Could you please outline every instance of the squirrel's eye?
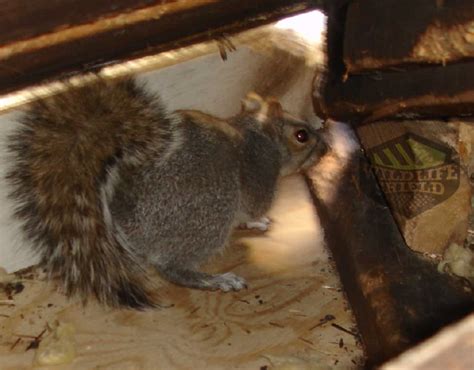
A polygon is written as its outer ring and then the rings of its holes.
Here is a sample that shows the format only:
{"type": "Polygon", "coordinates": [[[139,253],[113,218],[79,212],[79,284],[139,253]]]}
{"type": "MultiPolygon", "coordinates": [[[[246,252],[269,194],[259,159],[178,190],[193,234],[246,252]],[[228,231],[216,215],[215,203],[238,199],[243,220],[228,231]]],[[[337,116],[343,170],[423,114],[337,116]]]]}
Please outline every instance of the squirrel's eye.
{"type": "Polygon", "coordinates": [[[301,130],[296,131],[294,135],[295,135],[296,140],[301,143],[304,143],[308,141],[309,137],[308,131],[304,129],[299,129],[301,130]]]}

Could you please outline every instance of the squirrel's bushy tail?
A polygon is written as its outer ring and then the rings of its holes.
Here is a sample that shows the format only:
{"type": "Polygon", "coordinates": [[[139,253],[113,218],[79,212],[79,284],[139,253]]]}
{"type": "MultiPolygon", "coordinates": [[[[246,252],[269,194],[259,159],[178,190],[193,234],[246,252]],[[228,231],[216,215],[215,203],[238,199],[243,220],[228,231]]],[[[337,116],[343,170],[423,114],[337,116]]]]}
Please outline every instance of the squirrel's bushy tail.
{"type": "Polygon", "coordinates": [[[23,116],[21,128],[10,138],[9,149],[12,155],[12,166],[7,178],[13,189],[10,195],[16,205],[16,215],[22,222],[26,237],[31,240],[39,253],[50,276],[60,278],[67,295],[80,295],[85,301],[92,292],[102,303],[113,306],[125,306],[140,308],[156,305],[151,293],[151,286],[143,269],[111,217],[109,206],[122,166],[139,166],[148,161],[164,157],[174,134],[169,120],[156,97],[146,93],[131,79],[115,82],[99,80],[88,86],[71,89],[64,93],[32,103],[23,116]]]}

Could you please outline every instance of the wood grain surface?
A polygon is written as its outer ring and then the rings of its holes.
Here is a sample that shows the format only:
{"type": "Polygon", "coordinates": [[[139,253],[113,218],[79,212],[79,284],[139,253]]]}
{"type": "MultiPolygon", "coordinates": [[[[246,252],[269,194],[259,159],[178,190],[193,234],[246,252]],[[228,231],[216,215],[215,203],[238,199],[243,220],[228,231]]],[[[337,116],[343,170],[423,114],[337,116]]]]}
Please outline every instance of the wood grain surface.
{"type": "Polygon", "coordinates": [[[56,1],[38,0],[27,5],[25,1],[13,2],[0,1],[3,10],[0,16],[0,63],[0,95],[53,78],[60,78],[87,71],[96,71],[105,65],[113,64],[203,41],[208,41],[229,34],[272,22],[285,17],[321,7],[321,0],[261,0],[257,2],[246,0],[197,0],[141,1],[122,0],[115,2],[108,0],[78,0],[56,1]]]}
{"type": "Polygon", "coordinates": [[[416,1],[406,0],[357,0],[350,3],[345,25],[344,58],[348,73],[352,74],[377,69],[387,69],[399,67],[408,64],[425,64],[434,63],[443,65],[474,56],[474,8],[471,0],[442,1],[436,0],[420,0],[416,1]]]}
{"type": "Polygon", "coordinates": [[[343,121],[358,123],[366,123],[394,117],[408,117],[425,118],[459,116],[471,115],[474,108],[474,84],[472,80],[465,78],[474,74],[474,63],[468,61],[446,66],[435,66],[396,72],[374,72],[370,74],[352,75],[346,79],[336,77],[326,87],[323,106],[321,114],[343,121]]]}

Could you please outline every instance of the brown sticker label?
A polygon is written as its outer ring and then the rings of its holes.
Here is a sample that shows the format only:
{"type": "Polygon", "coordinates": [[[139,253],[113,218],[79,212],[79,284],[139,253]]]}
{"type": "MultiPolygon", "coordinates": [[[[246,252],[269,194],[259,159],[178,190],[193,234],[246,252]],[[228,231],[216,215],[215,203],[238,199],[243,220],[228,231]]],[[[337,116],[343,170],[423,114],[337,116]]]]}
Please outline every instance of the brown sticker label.
{"type": "Polygon", "coordinates": [[[448,147],[414,134],[409,133],[372,148],[367,152],[377,177],[387,199],[393,210],[406,218],[414,217],[444,201],[454,194],[460,185],[460,169],[459,164],[453,157],[453,151],[448,147]]]}

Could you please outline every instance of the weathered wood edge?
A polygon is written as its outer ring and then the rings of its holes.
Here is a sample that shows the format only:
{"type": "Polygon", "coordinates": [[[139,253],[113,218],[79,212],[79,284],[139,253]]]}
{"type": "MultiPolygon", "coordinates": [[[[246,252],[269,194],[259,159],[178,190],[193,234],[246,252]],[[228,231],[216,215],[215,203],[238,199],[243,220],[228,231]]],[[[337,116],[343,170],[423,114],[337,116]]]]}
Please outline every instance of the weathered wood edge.
{"type": "MultiPolygon", "coordinates": [[[[321,117],[350,122],[355,125],[384,119],[411,118],[437,118],[474,115],[474,81],[466,77],[474,75],[474,61],[465,60],[445,66],[441,65],[432,65],[408,64],[384,71],[376,70],[360,74],[349,74],[344,61],[344,45],[349,32],[347,28],[350,24],[348,17],[348,9],[358,2],[347,0],[334,0],[327,3],[326,12],[328,16],[327,45],[328,67],[326,75],[320,79],[319,86],[315,86],[315,90],[321,90],[321,94],[314,94],[313,104],[316,112],[321,117]]],[[[376,7],[385,6],[377,3],[376,7]]]]}
{"type": "Polygon", "coordinates": [[[466,318],[444,329],[433,337],[412,349],[404,353],[391,362],[384,364],[380,370],[432,370],[433,368],[442,369],[450,369],[467,370],[472,369],[474,348],[474,313],[466,318]]]}
{"type": "Polygon", "coordinates": [[[474,19],[474,8],[471,0],[444,1],[434,0],[420,0],[416,1],[408,0],[355,0],[349,5],[347,19],[345,27],[346,35],[344,42],[344,59],[349,73],[358,73],[368,70],[389,68],[410,63],[421,63],[425,64],[434,63],[442,64],[458,61],[464,58],[474,56],[474,36],[472,26],[474,19]]]}
{"type": "MultiPolygon", "coordinates": [[[[77,25],[86,24],[100,19],[109,18],[119,14],[126,14],[137,9],[147,8],[158,2],[155,0],[63,0],[59,1],[41,0],[29,1],[31,0],[0,0],[0,8],[3,10],[0,13],[0,45],[4,46],[20,40],[27,40],[35,37],[52,33],[77,25]]],[[[163,5],[168,4],[176,3],[178,0],[161,0],[159,3],[163,5]]]]}
{"type": "Polygon", "coordinates": [[[434,265],[408,249],[397,227],[364,154],[360,151],[351,160],[341,180],[337,185],[337,193],[332,202],[327,202],[317,197],[317,189],[311,180],[308,181],[320,221],[325,233],[328,246],[333,256],[345,290],[354,313],[367,355],[369,367],[381,364],[417,343],[429,337],[442,327],[463,317],[474,310],[474,296],[460,280],[439,273],[434,265]]]}
{"type": "MultiPolygon", "coordinates": [[[[337,186],[337,193],[331,202],[318,198],[316,185],[309,179],[309,184],[328,246],[334,258],[344,287],[355,316],[368,359],[367,367],[379,365],[433,334],[440,328],[464,316],[474,309],[474,297],[460,280],[438,273],[434,264],[424,259],[409,249],[399,231],[364,153],[359,151],[351,160],[337,186]]],[[[465,73],[458,74],[456,81],[450,79],[461,70],[474,67],[469,64],[461,65],[458,70],[439,69],[437,89],[433,89],[433,84],[423,85],[427,78],[432,78],[432,70],[377,73],[370,75],[346,76],[346,70],[343,60],[343,49],[348,1],[340,0],[328,4],[328,69],[320,101],[314,103],[315,111],[321,115],[357,124],[367,120],[412,113],[432,114],[439,113],[450,114],[464,112],[470,101],[470,96],[463,102],[458,100],[459,85],[465,87],[465,73]],[[446,100],[433,111],[430,106],[433,101],[419,109],[417,97],[434,91],[446,92],[446,100]],[[426,78],[410,82],[413,74],[420,73],[426,78]],[[379,111],[378,115],[370,117],[372,113],[379,111]],[[446,84],[452,88],[446,90],[446,84]]]]}
{"type": "MultiPolygon", "coordinates": [[[[88,25],[78,24],[65,24],[56,31],[61,34],[61,42],[55,42],[56,39],[49,34],[45,34],[48,42],[44,42],[40,35],[35,38],[33,47],[29,43],[24,51],[21,47],[15,48],[15,43],[5,43],[4,57],[0,59],[0,95],[9,92],[38,83],[53,77],[62,77],[78,72],[95,71],[102,66],[156,53],[208,40],[261,25],[309,10],[322,8],[323,0],[261,0],[257,3],[249,0],[198,1],[198,6],[190,6],[174,9],[168,3],[161,5],[152,4],[149,8],[140,8],[139,21],[129,18],[138,16],[127,9],[115,16],[121,16],[119,25],[109,26],[111,22],[95,23],[92,19],[88,25]],[[72,30],[70,35],[64,31],[72,30]]],[[[96,14],[96,18],[100,20],[100,14],[96,14]]],[[[15,35],[16,40],[22,37],[15,35]]]]}
{"type": "Polygon", "coordinates": [[[327,84],[325,92],[325,105],[323,109],[326,115],[335,119],[354,122],[371,122],[386,118],[409,117],[429,118],[436,117],[440,118],[446,117],[472,115],[474,111],[474,81],[467,76],[474,76],[474,62],[466,62],[444,67],[440,66],[415,69],[402,72],[377,72],[370,74],[349,76],[346,80],[333,78],[331,82],[327,84]]]}

